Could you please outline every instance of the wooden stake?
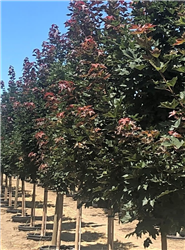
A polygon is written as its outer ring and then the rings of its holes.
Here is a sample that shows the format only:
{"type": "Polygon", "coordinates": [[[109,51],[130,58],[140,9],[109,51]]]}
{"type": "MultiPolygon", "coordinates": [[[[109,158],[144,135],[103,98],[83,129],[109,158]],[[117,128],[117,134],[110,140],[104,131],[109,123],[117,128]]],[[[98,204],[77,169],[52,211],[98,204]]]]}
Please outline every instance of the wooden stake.
{"type": "Polygon", "coordinates": [[[58,212],[57,216],[58,218],[58,224],[57,237],[56,250],[60,250],[61,240],[62,223],[63,211],[63,201],[64,195],[62,194],[58,194],[59,198],[58,196],[58,210],[57,208],[58,212]]]}
{"type": "Polygon", "coordinates": [[[165,233],[161,232],[161,249],[163,250],[167,250],[167,237],[165,233]]]}
{"type": "Polygon", "coordinates": [[[17,175],[16,181],[16,185],[15,196],[14,204],[14,208],[15,210],[18,206],[18,199],[19,185],[19,178],[17,175]]]}
{"type": "Polygon", "coordinates": [[[25,216],[26,215],[25,210],[25,182],[26,181],[22,180],[22,216],[25,216]]]}
{"type": "Polygon", "coordinates": [[[112,214],[111,221],[111,229],[112,227],[111,232],[111,239],[112,249],[114,249],[114,217],[112,214]]]}
{"type": "Polygon", "coordinates": [[[4,201],[7,201],[8,195],[8,177],[6,174],[5,179],[5,190],[4,197],[4,201]]]}
{"type": "Polygon", "coordinates": [[[80,250],[81,246],[81,229],[82,213],[82,207],[78,208],[79,204],[80,204],[80,200],[78,198],[77,203],[77,210],[76,225],[75,240],[75,250],[80,250]]]}
{"type": "Polygon", "coordinates": [[[32,198],[31,213],[30,226],[33,227],[34,226],[35,218],[35,201],[36,187],[36,183],[33,183],[33,187],[32,198]]]}
{"type": "Polygon", "coordinates": [[[114,218],[112,209],[109,209],[108,212],[108,218],[107,233],[107,249],[109,250],[113,250],[114,236],[114,218]]]}
{"type": "Polygon", "coordinates": [[[41,232],[41,236],[45,236],[46,231],[46,227],[47,211],[47,205],[48,193],[48,189],[46,186],[44,189],[44,199],[43,208],[42,223],[41,232]]]}
{"type": "Polygon", "coordinates": [[[12,176],[9,176],[9,205],[11,208],[12,204],[12,176]]]}
{"type": "Polygon", "coordinates": [[[54,218],[53,229],[52,238],[52,242],[51,244],[56,246],[57,242],[57,235],[58,221],[58,198],[59,200],[58,196],[58,192],[57,191],[55,206],[55,211],[54,218]]]}

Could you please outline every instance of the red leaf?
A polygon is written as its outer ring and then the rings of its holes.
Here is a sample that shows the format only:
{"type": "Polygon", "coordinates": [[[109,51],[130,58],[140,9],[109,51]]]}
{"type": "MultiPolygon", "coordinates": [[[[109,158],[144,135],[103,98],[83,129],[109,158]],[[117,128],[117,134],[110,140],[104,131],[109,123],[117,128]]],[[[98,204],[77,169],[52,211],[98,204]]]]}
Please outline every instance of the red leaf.
{"type": "Polygon", "coordinates": [[[149,28],[150,29],[156,26],[157,25],[153,25],[148,23],[142,26],[140,25],[133,25],[129,28],[132,30],[136,30],[131,33],[133,34],[140,34],[144,33],[149,32],[149,28]]]}
{"type": "Polygon", "coordinates": [[[41,138],[46,134],[42,131],[41,131],[37,133],[36,132],[35,137],[37,139],[41,138]]]}
{"type": "Polygon", "coordinates": [[[185,43],[185,39],[184,38],[180,38],[175,41],[177,42],[172,45],[176,46],[174,45],[180,45],[184,43],[185,43]]]}
{"type": "Polygon", "coordinates": [[[46,92],[44,96],[44,98],[49,97],[47,96],[52,96],[50,97],[54,96],[54,93],[50,92],[46,92]]]}

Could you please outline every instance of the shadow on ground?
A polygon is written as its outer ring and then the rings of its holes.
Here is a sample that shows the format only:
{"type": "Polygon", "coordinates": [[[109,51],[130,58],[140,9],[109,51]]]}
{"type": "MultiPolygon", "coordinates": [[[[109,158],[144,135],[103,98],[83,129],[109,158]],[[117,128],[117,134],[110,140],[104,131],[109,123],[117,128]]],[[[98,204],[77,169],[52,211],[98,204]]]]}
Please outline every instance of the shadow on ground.
{"type": "MultiPolygon", "coordinates": [[[[69,221],[71,220],[67,221],[66,220],[68,219],[63,218],[62,226],[62,230],[71,230],[76,228],[76,221],[69,221]],[[65,223],[64,221],[65,219],[65,223]]],[[[93,223],[86,223],[82,222],[81,225],[82,229],[84,227],[93,227],[93,223]]],[[[96,225],[96,227],[100,226],[102,225],[96,225]]]]}
{"type": "MultiPolygon", "coordinates": [[[[128,250],[132,247],[136,248],[137,246],[134,245],[134,244],[130,242],[126,243],[122,243],[117,241],[115,242],[114,243],[114,250],[128,250]]],[[[82,250],[107,250],[107,244],[103,244],[97,243],[99,244],[95,244],[86,246],[82,246],[81,249],[82,250]]]]}
{"type": "MultiPolygon", "coordinates": [[[[85,242],[83,241],[88,242],[93,242],[99,240],[97,239],[103,238],[103,234],[101,233],[99,233],[87,231],[84,233],[82,233],[82,241],[85,242]]],[[[61,235],[61,240],[63,241],[70,242],[74,242],[75,240],[75,233],[66,232],[62,232],[61,235]]]]}
{"type": "MultiPolygon", "coordinates": [[[[53,221],[54,220],[54,216],[47,216],[47,221],[53,221]]],[[[35,220],[43,221],[42,220],[42,216],[35,216],[35,220]]]]}
{"type": "Polygon", "coordinates": [[[102,233],[93,232],[89,231],[86,231],[86,232],[82,234],[82,237],[83,241],[89,242],[96,241],[101,238],[103,238],[106,236],[102,233]]]}
{"type": "MultiPolygon", "coordinates": [[[[35,207],[38,208],[43,208],[43,202],[41,201],[36,201],[35,203],[35,207]]],[[[32,206],[32,201],[26,201],[26,206],[27,208],[31,208],[32,206]]],[[[52,203],[48,203],[47,206],[48,207],[55,207],[52,203]]]]}

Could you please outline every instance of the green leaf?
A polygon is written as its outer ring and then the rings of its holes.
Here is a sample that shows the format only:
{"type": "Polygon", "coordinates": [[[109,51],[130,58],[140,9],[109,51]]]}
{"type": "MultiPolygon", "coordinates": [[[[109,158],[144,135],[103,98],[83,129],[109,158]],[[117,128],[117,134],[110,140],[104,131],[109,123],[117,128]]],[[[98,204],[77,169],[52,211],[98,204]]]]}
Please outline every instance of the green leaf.
{"type": "Polygon", "coordinates": [[[156,200],[150,200],[150,204],[153,208],[154,207],[155,201],[156,200]]]}
{"type": "Polygon", "coordinates": [[[178,106],[179,102],[175,99],[173,99],[173,101],[171,103],[167,101],[168,102],[162,102],[159,107],[165,108],[174,109],[178,106]]]}
{"type": "Polygon", "coordinates": [[[166,85],[169,86],[174,87],[177,81],[178,77],[174,77],[174,78],[171,79],[173,80],[168,80],[166,85]]]}
{"type": "Polygon", "coordinates": [[[182,139],[181,142],[178,138],[172,137],[171,140],[174,146],[178,149],[184,144],[184,142],[182,139]]]}
{"type": "Polygon", "coordinates": [[[106,140],[106,145],[107,143],[108,147],[113,147],[113,143],[112,140],[106,140]]]}
{"type": "Polygon", "coordinates": [[[184,73],[185,71],[185,66],[183,66],[176,68],[175,66],[173,69],[179,72],[184,73]]]}
{"type": "Polygon", "coordinates": [[[176,24],[181,26],[185,26],[185,18],[181,16],[180,18],[176,23],[176,24]]]}
{"type": "Polygon", "coordinates": [[[151,243],[152,245],[152,242],[150,238],[147,238],[144,242],[144,248],[148,248],[150,245],[151,243]]]}
{"type": "Polygon", "coordinates": [[[178,128],[180,126],[181,122],[181,118],[179,118],[175,123],[173,126],[173,128],[178,128]]]}
{"type": "Polygon", "coordinates": [[[167,190],[161,193],[157,198],[161,198],[162,196],[167,195],[173,192],[176,192],[178,190],[176,189],[174,190],[167,190]]]}
{"type": "Polygon", "coordinates": [[[155,62],[151,60],[149,60],[150,64],[158,71],[164,73],[166,70],[168,66],[169,61],[164,64],[165,63],[158,61],[160,60],[155,61],[155,62]]]}
{"type": "Polygon", "coordinates": [[[168,11],[173,15],[175,11],[175,9],[171,8],[167,8],[168,11]]]}
{"type": "Polygon", "coordinates": [[[161,145],[167,147],[174,147],[178,149],[182,146],[184,145],[184,140],[180,140],[177,138],[173,136],[168,136],[165,138],[169,139],[164,141],[164,143],[163,141],[161,145]]]}
{"type": "Polygon", "coordinates": [[[181,100],[185,100],[185,91],[181,91],[183,92],[180,92],[180,98],[181,100]]]}
{"type": "Polygon", "coordinates": [[[146,205],[148,202],[148,198],[147,200],[146,196],[142,202],[142,206],[146,205]]]}
{"type": "Polygon", "coordinates": [[[147,66],[145,65],[138,65],[134,67],[137,68],[135,69],[141,70],[145,68],[147,66]]]}

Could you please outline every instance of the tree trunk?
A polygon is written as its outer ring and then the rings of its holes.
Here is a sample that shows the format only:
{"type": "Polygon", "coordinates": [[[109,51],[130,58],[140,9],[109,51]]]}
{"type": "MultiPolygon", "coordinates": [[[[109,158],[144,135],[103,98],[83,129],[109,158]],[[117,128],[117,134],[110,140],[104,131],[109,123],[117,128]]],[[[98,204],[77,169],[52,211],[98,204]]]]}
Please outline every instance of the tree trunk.
{"type": "Polygon", "coordinates": [[[108,219],[107,234],[107,240],[108,250],[113,250],[114,246],[113,247],[114,243],[113,245],[114,241],[114,216],[111,208],[110,210],[109,208],[108,213],[108,219]]]}
{"type": "Polygon", "coordinates": [[[25,181],[24,180],[20,180],[22,181],[22,216],[25,216],[26,215],[25,210],[25,181]]]}
{"type": "Polygon", "coordinates": [[[58,221],[57,219],[58,223],[57,236],[56,249],[56,250],[60,250],[61,240],[62,223],[63,211],[63,203],[64,195],[62,194],[58,194],[59,198],[58,196],[58,210],[57,208],[58,214],[57,213],[58,221]]]}
{"type": "Polygon", "coordinates": [[[167,250],[167,237],[165,233],[161,232],[161,249],[163,250],[167,250]]]}
{"type": "Polygon", "coordinates": [[[55,205],[55,209],[54,220],[53,226],[52,241],[52,245],[55,245],[56,247],[57,241],[57,235],[58,221],[58,192],[57,192],[55,205]]]}
{"type": "Polygon", "coordinates": [[[9,205],[11,208],[12,204],[12,176],[9,176],[9,205]]]}
{"type": "Polygon", "coordinates": [[[42,223],[41,232],[41,236],[45,236],[46,231],[46,227],[47,211],[47,205],[48,193],[48,189],[46,186],[44,189],[44,199],[43,208],[42,223]]]}
{"type": "Polygon", "coordinates": [[[32,198],[31,209],[31,213],[30,226],[33,227],[34,226],[35,218],[35,199],[36,187],[36,183],[33,183],[33,189],[32,198]]]}
{"type": "Polygon", "coordinates": [[[7,201],[8,195],[8,177],[6,174],[5,179],[5,190],[4,197],[4,201],[7,201]]]}
{"type": "Polygon", "coordinates": [[[14,208],[15,210],[18,206],[18,199],[19,185],[19,176],[17,176],[16,183],[15,197],[14,204],[14,208]]]}
{"type": "Polygon", "coordinates": [[[1,196],[3,192],[3,173],[1,171],[1,196]]]}
{"type": "Polygon", "coordinates": [[[77,213],[76,222],[76,226],[75,241],[75,250],[80,250],[81,246],[81,229],[82,213],[82,207],[78,208],[79,204],[80,204],[80,200],[78,198],[77,203],[77,213]]]}

